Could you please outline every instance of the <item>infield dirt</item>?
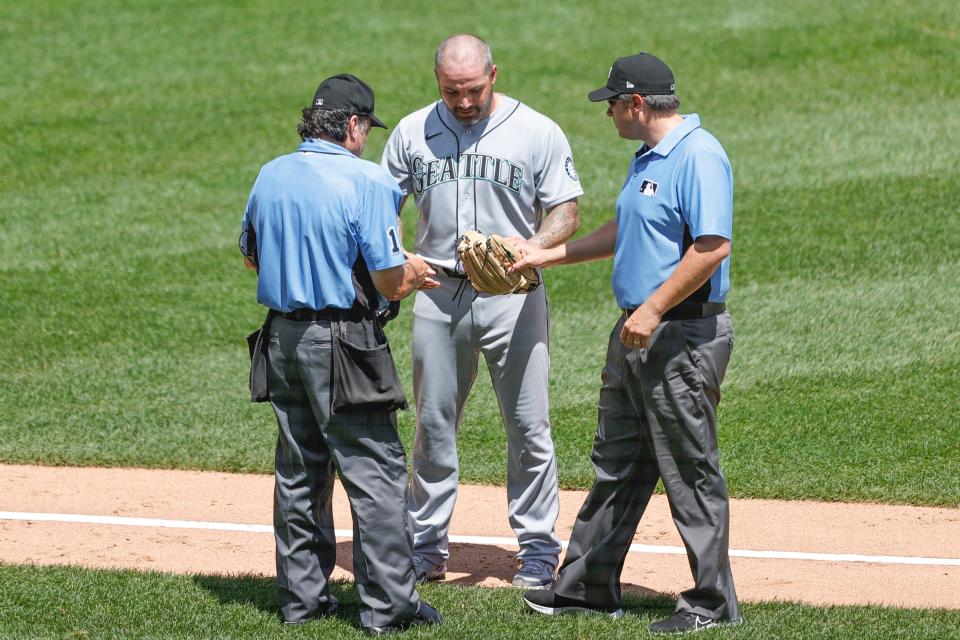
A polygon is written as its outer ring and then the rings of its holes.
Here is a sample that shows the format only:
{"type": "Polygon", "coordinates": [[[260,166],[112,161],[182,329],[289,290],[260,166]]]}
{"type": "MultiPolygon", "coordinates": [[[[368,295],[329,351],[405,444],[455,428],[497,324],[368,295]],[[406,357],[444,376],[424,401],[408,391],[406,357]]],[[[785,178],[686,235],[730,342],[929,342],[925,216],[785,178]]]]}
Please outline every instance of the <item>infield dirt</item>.
{"type": "MultiPolygon", "coordinates": [[[[0,465],[0,511],[89,515],[269,525],[272,521],[272,476],[157,470],[49,467],[0,465]]],[[[105,568],[128,568],[179,573],[274,575],[273,538],[270,532],[240,532],[0,519],[0,561],[8,563],[68,564],[105,568]]],[[[743,550],[960,559],[960,509],[760,500],[733,500],[731,506],[731,549],[743,550]]],[[[819,605],[866,604],[916,608],[960,608],[960,566],[732,557],[737,590],[743,601],[785,600],[819,605]]],[[[514,571],[515,545],[451,543],[448,583],[497,587],[507,586],[514,571]]],[[[507,521],[505,490],[501,487],[462,486],[450,533],[457,536],[513,537],[507,521]]],[[[622,577],[625,589],[638,593],[676,593],[690,586],[689,568],[683,554],[628,553],[622,577]]],[[[681,546],[664,497],[655,495],[633,541],[644,545],[681,546]]],[[[562,491],[557,533],[567,541],[585,491],[562,491]]],[[[347,499],[339,485],[334,495],[336,528],[352,529],[347,499]]],[[[351,541],[339,540],[336,578],[351,578],[351,541]]]]}

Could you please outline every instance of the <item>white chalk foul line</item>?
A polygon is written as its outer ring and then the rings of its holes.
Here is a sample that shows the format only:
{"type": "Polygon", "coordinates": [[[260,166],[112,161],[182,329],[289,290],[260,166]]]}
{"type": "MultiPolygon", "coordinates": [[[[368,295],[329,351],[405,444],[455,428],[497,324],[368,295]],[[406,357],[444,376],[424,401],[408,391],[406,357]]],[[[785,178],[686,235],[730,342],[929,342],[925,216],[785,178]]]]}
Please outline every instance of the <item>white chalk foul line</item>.
{"type": "MultiPolygon", "coordinates": [[[[185,529],[262,533],[273,533],[273,527],[268,525],[217,522],[71,514],[0,511],[0,520],[79,523],[84,524],[185,529]]],[[[729,553],[731,557],[837,562],[853,562],[887,564],[917,565],[960,566],[960,559],[911,556],[898,556],[820,553],[731,549],[729,553]]],[[[450,542],[454,543],[499,546],[517,546],[516,538],[508,537],[450,535],[450,542]]],[[[631,544],[629,550],[633,553],[676,555],[687,555],[683,547],[660,545],[631,544]]],[[[352,530],[335,529],[335,537],[347,539],[352,538],[352,530]]],[[[561,546],[568,546],[565,540],[561,546]]]]}
{"type": "MultiPolygon", "coordinates": [[[[193,529],[263,533],[273,533],[273,527],[268,525],[244,524],[236,523],[162,519],[72,514],[45,513],[39,512],[0,512],[0,520],[60,522],[103,525],[170,528],[179,529],[193,529]]],[[[347,538],[352,535],[351,531],[342,532],[338,529],[335,534],[339,537],[343,532],[347,538]]]]}

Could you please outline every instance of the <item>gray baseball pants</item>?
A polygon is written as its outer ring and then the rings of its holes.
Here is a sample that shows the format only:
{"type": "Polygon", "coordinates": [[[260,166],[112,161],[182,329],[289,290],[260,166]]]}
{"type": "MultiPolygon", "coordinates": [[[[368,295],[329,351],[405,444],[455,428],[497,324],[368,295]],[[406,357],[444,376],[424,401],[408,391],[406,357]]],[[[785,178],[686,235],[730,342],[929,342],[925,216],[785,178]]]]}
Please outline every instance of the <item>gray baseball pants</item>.
{"type": "Polygon", "coordinates": [[[600,393],[598,426],[592,453],[596,479],[578,515],[556,585],[557,594],[602,608],[619,608],[621,600],[620,574],[630,544],[658,479],[663,480],[672,515],[686,549],[695,587],[681,593],[676,608],[719,620],[739,621],[740,612],[728,558],[729,525],[728,492],[718,459],[716,410],[720,397],[720,386],[732,351],[733,331],[728,312],[719,315],[690,320],[674,320],[659,324],[649,349],[630,350],[618,340],[625,318],[621,317],[610,337],[600,393]]]}
{"type": "Polygon", "coordinates": [[[519,540],[519,558],[545,560],[556,567],[561,546],[554,530],[559,508],[556,463],[549,418],[548,386],[549,366],[547,301],[543,286],[527,294],[503,296],[477,295],[469,284],[462,296],[455,295],[462,280],[438,274],[441,287],[416,293],[413,326],[413,377],[417,414],[409,507],[416,551],[438,562],[448,557],[448,531],[458,492],[457,436],[465,402],[476,378],[480,354],[484,355],[507,434],[507,492],[509,521],[519,540]]]}
{"type": "MultiPolygon", "coordinates": [[[[412,541],[406,513],[406,471],[404,450],[399,438],[393,413],[352,413],[330,416],[331,330],[329,322],[297,322],[274,317],[268,336],[268,389],[279,427],[276,455],[274,514],[278,592],[282,616],[288,622],[302,621],[315,615],[330,599],[328,580],[337,559],[331,496],[336,471],[349,497],[353,519],[353,567],[360,600],[360,619],[363,627],[386,626],[412,619],[419,605],[412,562],[412,541]]],[[[376,344],[372,325],[346,323],[348,340],[355,345],[371,347],[376,344]]]]}

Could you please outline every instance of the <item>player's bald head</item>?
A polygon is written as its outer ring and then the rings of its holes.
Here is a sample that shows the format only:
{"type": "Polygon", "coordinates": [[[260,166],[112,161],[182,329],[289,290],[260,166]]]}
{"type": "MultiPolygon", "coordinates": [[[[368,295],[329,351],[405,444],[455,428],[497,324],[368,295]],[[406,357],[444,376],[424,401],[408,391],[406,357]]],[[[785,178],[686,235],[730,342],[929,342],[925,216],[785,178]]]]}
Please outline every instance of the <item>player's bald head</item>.
{"type": "Polygon", "coordinates": [[[493,68],[493,57],[489,46],[483,39],[471,34],[464,33],[453,35],[442,41],[435,51],[435,69],[474,68],[482,66],[485,73],[490,73],[493,68]]]}

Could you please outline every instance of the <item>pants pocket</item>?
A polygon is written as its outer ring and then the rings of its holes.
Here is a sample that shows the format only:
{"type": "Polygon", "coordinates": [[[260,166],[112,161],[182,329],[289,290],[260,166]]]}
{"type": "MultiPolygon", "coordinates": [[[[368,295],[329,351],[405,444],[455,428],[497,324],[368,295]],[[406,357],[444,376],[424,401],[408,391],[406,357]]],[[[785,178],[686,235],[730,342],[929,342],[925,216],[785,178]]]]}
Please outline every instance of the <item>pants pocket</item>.
{"type": "Polygon", "coordinates": [[[389,346],[387,342],[372,348],[361,347],[351,343],[339,336],[335,336],[333,342],[333,379],[331,405],[331,414],[354,411],[377,412],[392,412],[398,409],[407,409],[407,403],[389,346]]]}

